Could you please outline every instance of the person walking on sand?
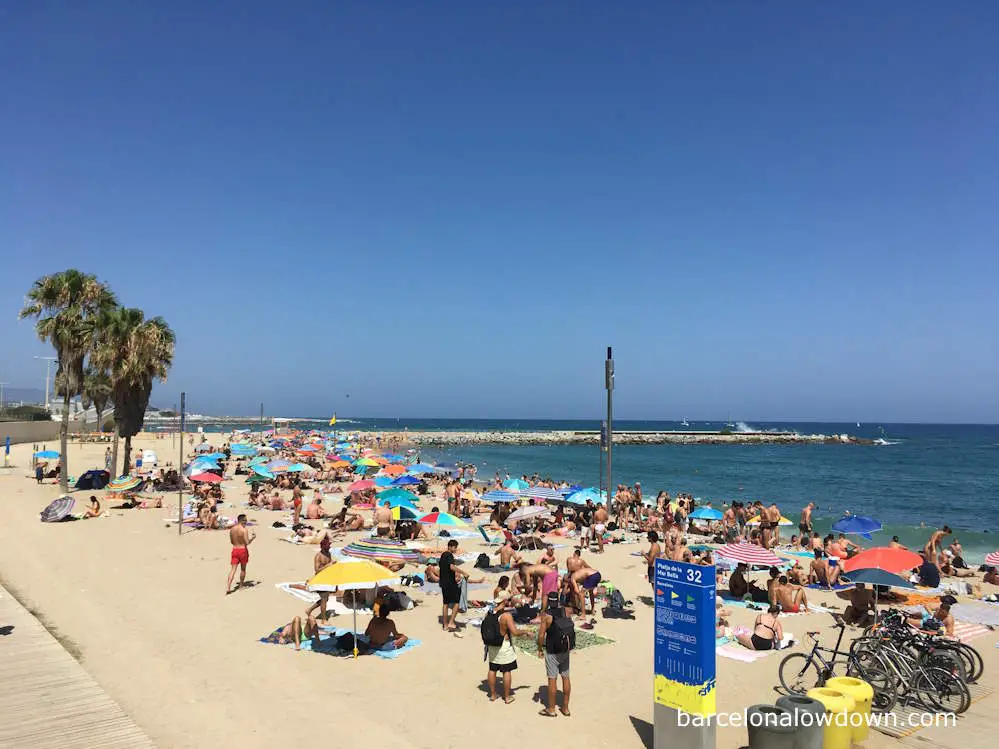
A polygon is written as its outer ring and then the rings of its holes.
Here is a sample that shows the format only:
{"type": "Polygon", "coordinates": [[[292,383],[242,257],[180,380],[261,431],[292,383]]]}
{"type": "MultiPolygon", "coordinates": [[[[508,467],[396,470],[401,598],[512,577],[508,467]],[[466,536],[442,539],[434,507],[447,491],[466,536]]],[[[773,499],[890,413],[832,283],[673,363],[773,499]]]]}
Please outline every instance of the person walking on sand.
{"type": "Polygon", "coordinates": [[[657,531],[648,531],[647,538],[650,544],[650,549],[642,554],[645,559],[647,566],[647,573],[650,584],[655,588],[655,559],[661,555],[662,551],[659,542],[659,537],[657,531]]]}
{"type": "Polygon", "coordinates": [[[458,546],[457,540],[452,539],[448,541],[447,550],[441,554],[438,565],[439,569],[439,582],[443,599],[442,622],[442,627],[445,632],[457,632],[456,618],[461,596],[461,589],[458,582],[460,578],[467,577],[466,573],[457,567],[454,553],[458,546]]]}
{"type": "Polygon", "coordinates": [[[511,693],[512,681],[512,671],[517,669],[516,653],[512,641],[512,637],[520,635],[522,631],[517,628],[510,610],[510,602],[508,598],[496,604],[495,609],[498,614],[499,627],[502,638],[502,645],[487,645],[487,654],[488,668],[487,679],[490,701],[496,701],[498,697],[496,690],[497,673],[502,674],[503,684],[503,697],[506,704],[512,703],[515,698],[511,693]]]}
{"type": "Polygon", "coordinates": [[[561,677],[563,696],[561,711],[566,717],[570,716],[569,705],[571,691],[570,672],[570,653],[575,644],[575,632],[572,620],[559,605],[559,593],[555,591],[548,594],[546,601],[546,612],[541,615],[537,639],[538,657],[544,659],[547,679],[547,706],[540,714],[547,717],[555,717],[557,677],[561,677]]]}
{"type": "Polygon", "coordinates": [[[298,525],[301,517],[301,510],[303,502],[303,495],[299,486],[295,486],[293,490],[293,526],[298,525]]]}
{"type": "Polygon", "coordinates": [[[227,595],[232,592],[232,584],[237,567],[240,566],[240,578],[236,590],[245,584],[246,570],[249,558],[248,546],[255,538],[255,534],[246,527],[247,519],[246,514],[240,514],[237,519],[237,524],[230,529],[230,541],[232,546],[231,555],[231,567],[227,583],[227,595]]]}

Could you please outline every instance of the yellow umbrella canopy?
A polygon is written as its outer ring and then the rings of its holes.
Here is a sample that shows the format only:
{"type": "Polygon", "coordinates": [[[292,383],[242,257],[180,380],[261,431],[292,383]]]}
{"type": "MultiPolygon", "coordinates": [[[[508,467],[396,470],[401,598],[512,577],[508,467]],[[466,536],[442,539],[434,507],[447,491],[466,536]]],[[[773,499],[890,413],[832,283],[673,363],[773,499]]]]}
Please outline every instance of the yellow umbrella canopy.
{"type": "MultiPolygon", "coordinates": [[[[366,560],[357,561],[340,561],[323,568],[307,582],[307,586],[310,591],[325,592],[339,590],[370,589],[382,584],[388,585],[400,583],[399,578],[389,569],[379,564],[366,560]]],[[[355,601],[353,616],[355,643],[353,654],[356,659],[359,651],[356,645],[357,627],[357,614],[355,601]]]]}
{"type": "Polygon", "coordinates": [[[354,562],[340,562],[327,566],[307,581],[307,588],[312,591],[327,592],[338,590],[367,589],[382,585],[398,584],[400,581],[397,575],[383,565],[367,560],[362,560],[354,562]]]}
{"type": "MultiPolygon", "coordinates": [[[[789,519],[783,516],[782,515],[778,524],[780,526],[791,526],[795,524],[789,519]]],[[[761,520],[759,515],[758,515],[747,521],[746,525],[760,525],[761,520]]]]}

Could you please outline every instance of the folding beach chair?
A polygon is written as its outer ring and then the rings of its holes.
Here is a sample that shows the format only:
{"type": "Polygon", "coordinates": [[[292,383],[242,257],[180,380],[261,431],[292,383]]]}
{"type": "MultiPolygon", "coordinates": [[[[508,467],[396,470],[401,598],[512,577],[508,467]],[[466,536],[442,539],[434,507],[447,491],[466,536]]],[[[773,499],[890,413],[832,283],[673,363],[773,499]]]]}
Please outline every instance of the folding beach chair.
{"type": "Polygon", "coordinates": [[[503,541],[504,540],[489,536],[485,529],[485,525],[478,525],[477,527],[480,533],[488,546],[499,546],[503,545],[503,541]]]}

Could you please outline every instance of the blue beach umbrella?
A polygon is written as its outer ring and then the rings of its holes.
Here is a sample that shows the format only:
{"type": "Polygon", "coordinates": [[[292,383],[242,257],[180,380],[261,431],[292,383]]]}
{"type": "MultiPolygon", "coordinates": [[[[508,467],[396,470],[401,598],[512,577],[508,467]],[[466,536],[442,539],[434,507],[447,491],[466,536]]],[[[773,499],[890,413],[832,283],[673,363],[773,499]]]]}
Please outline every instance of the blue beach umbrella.
{"type": "Polygon", "coordinates": [[[560,501],[564,498],[557,490],[546,487],[532,487],[522,492],[523,496],[531,498],[538,499],[545,501],[560,501]]]}
{"type": "Polygon", "coordinates": [[[310,466],[305,464],[299,463],[295,463],[287,467],[286,471],[290,473],[308,471],[313,470],[310,466]]]}
{"type": "Polygon", "coordinates": [[[409,475],[404,475],[394,479],[391,483],[395,486],[403,486],[416,485],[422,482],[418,479],[409,475]]]}
{"type": "Polygon", "coordinates": [[[413,474],[421,474],[432,473],[435,471],[434,467],[424,463],[416,463],[408,467],[407,472],[413,474]]]}
{"type": "Polygon", "coordinates": [[[853,583],[861,583],[907,589],[913,589],[916,587],[907,580],[898,575],[876,568],[866,568],[849,571],[842,576],[853,583]]]}
{"type": "Polygon", "coordinates": [[[521,479],[509,479],[503,483],[504,488],[514,491],[523,491],[529,489],[530,485],[525,481],[521,479]]]}
{"type": "Polygon", "coordinates": [[[373,479],[377,487],[389,487],[393,485],[394,479],[390,476],[377,476],[373,479]]]}
{"type": "Polygon", "coordinates": [[[45,451],[40,451],[34,454],[34,458],[39,458],[47,460],[50,459],[55,459],[59,457],[60,453],[56,451],[50,450],[43,450],[45,451]]]}
{"type": "Polygon", "coordinates": [[[515,494],[505,491],[495,490],[485,493],[482,497],[482,501],[490,503],[510,503],[519,501],[521,497],[515,494]]]}
{"type": "Polygon", "coordinates": [[[833,532],[848,534],[858,534],[869,540],[871,539],[870,534],[882,529],[882,523],[868,516],[856,515],[845,516],[832,525],[833,532]]]}
{"type": "Polygon", "coordinates": [[[595,488],[591,487],[576,492],[566,497],[565,501],[571,504],[578,505],[584,505],[588,499],[596,503],[606,502],[606,491],[602,491],[598,492],[595,488]]]}
{"type": "Polygon", "coordinates": [[[199,460],[211,460],[213,461],[226,458],[225,457],[224,453],[216,452],[211,453],[203,454],[198,457],[199,460]]]}
{"type": "Polygon", "coordinates": [[[378,501],[396,498],[401,498],[410,503],[414,503],[419,501],[418,497],[412,493],[400,487],[393,487],[377,493],[377,497],[378,501]]]}
{"type": "Polygon", "coordinates": [[[251,467],[255,474],[264,478],[271,479],[275,478],[275,475],[264,467],[259,465],[256,465],[251,467]]]}
{"type": "Polygon", "coordinates": [[[721,520],[723,516],[722,512],[716,509],[708,507],[699,507],[690,514],[689,518],[693,519],[713,521],[721,520]]]}

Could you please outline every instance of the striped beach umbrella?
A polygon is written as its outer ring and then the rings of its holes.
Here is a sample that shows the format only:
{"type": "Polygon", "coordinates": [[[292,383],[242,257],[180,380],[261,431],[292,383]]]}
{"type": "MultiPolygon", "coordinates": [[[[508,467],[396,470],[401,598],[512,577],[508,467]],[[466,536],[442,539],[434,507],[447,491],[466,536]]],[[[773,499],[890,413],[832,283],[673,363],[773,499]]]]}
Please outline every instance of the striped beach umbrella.
{"type": "Polygon", "coordinates": [[[75,499],[67,496],[64,496],[52,501],[40,514],[40,518],[42,522],[57,522],[69,515],[75,503],[75,499]]]}
{"type": "Polygon", "coordinates": [[[532,487],[523,491],[522,495],[530,498],[539,499],[546,501],[560,501],[564,498],[557,490],[547,487],[532,487]]]}
{"type": "Polygon", "coordinates": [[[106,488],[116,491],[128,491],[136,488],[142,484],[143,480],[137,477],[131,476],[121,476],[109,482],[106,488]]]}
{"type": "Polygon", "coordinates": [[[757,545],[748,543],[740,543],[736,544],[727,544],[716,551],[717,555],[733,561],[745,563],[751,565],[772,566],[784,564],[785,560],[781,559],[771,552],[757,545]]]}
{"type": "Polygon", "coordinates": [[[489,503],[510,503],[519,501],[522,498],[517,495],[506,491],[498,490],[493,490],[482,495],[482,501],[489,503]]]}
{"type": "Polygon", "coordinates": [[[400,504],[396,506],[392,507],[392,518],[396,520],[417,520],[421,514],[418,510],[407,505],[400,504]]]}
{"type": "Polygon", "coordinates": [[[377,561],[385,561],[409,563],[416,563],[419,558],[418,552],[407,547],[404,542],[382,538],[368,538],[353,542],[343,547],[342,552],[345,555],[377,561]]]}
{"type": "Polygon", "coordinates": [[[991,566],[999,566],[999,551],[996,551],[989,554],[985,557],[985,564],[991,566]]]}

